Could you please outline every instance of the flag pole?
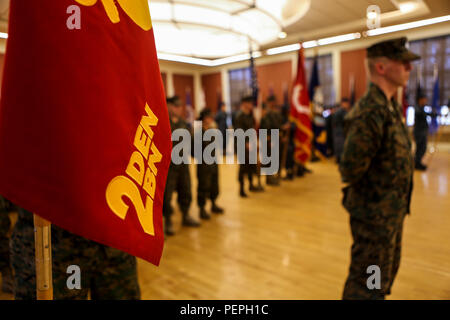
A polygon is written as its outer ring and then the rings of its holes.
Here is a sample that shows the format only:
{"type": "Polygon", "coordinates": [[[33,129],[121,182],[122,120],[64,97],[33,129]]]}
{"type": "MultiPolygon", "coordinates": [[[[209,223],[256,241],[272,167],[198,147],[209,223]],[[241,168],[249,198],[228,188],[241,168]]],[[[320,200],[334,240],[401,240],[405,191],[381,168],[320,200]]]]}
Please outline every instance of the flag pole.
{"type": "Polygon", "coordinates": [[[34,215],[34,223],[35,245],[35,254],[36,276],[36,294],[37,300],[53,300],[52,271],[51,226],[50,222],[35,214],[34,215]]]}

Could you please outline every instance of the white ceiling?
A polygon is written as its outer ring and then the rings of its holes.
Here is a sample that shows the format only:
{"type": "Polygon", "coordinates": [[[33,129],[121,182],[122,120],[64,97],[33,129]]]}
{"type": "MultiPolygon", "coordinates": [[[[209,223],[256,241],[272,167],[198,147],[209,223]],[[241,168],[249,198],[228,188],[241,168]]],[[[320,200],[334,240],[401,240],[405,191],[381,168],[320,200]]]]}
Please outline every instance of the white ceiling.
{"type": "Polygon", "coordinates": [[[149,3],[158,51],[166,53],[187,55],[204,58],[218,58],[248,52],[251,44],[253,50],[259,50],[261,46],[266,45],[276,40],[283,29],[300,20],[304,14],[308,12],[312,0],[200,0],[151,0],[149,3]]]}
{"type": "MultiPolygon", "coordinates": [[[[255,0],[256,7],[252,7],[254,0],[149,0],[158,52],[212,59],[231,56],[242,53],[248,53],[250,42],[254,50],[264,50],[271,47],[334,36],[347,33],[366,31],[366,10],[369,5],[374,4],[379,5],[381,12],[381,26],[385,26],[450,14],[450,0],[255,0]],[[416,8],[409,12],[401,12],[399,5],[404,1],[416,2],[416,8]],[[277,39],[282,30],[288,34],[285,39],[277,39]],[[169,2],[180,6],[175,8],[168,6],[169,2]]],[[[7,32],[9,0],[0,0],[0,32],[7,32]]]]}
{"type": "Polygon", "coordinates": [[[264,48],[287,44],[300,41],[312,40],[342,34],[367,30],[366,21],[366,10],[369,5],[375,4],[379,6],[381,11],[381,27],[446,15],[450,15],[450,0],[312,0],[310,10],[297,22],[286,28],[289,36],[285,39],[275,41],[264,48]],[[399,5],[406,2],[416,2],[416,7],[413,11],[407,12],[403,12],[399,9],[399,5]]]}

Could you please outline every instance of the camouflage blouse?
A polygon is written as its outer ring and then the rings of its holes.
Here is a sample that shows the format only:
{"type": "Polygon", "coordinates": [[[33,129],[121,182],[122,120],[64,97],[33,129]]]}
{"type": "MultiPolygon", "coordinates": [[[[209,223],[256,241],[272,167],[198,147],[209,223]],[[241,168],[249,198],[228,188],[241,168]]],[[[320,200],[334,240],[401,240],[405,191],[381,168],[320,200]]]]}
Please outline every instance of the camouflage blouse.
{"type": "Polygon", "coordinates": [[[385,95],[379,87],[371,83],[367,93],[355,106],[345,118],[345,125],[346,137],[344,149],[339,167],[343,182],[349,184],[344,190],[343,206],[349,211],[352,216],[365,220],[374,221],[378,219],[395,217],[409,212],[412,187],[414,164],[411,149],[411,141],[406,126],[402,120],[400,106],[393,97],[389,102],[385,95]]]}

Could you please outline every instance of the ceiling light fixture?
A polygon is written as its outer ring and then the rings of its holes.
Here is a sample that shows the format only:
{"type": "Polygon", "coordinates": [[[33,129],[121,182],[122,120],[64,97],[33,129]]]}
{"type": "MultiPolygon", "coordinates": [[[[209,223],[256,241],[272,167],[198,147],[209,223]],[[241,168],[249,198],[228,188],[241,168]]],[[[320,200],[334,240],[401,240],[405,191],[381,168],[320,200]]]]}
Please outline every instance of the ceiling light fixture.
{"type": "Polygon", "coordinates": [[[281,39],[285,39],[287,37],[287,33],[285,32],[281,32],[278,34],[278,38],[281,39]]]}
{"type": "Polygon", "coordinates": [[[307,41],[302,43],[302,45],[305,49],[312,48],[318,46],[318,42],[315,40],[311,41],[307,41]]]}
{"type": "MultiPolygon", "coordinates": [[[[250,59],[250,54],[248,53],[219,59],[211,60],[192,57],[183,56],[164,53],[158,53],[158,59],[168,61],[185,63],[198,65],[203,66],[212,67],[219,66],[231,63],[245,61],[250,59]]],[[[262,56],[262,53],[259,51],[252,53],[253,58],[258,58],[262,56]]]]}
{"type": "Polygon", "coordinates": [[[444,16],[428,19],[418,21],[407,23],[396,25],[369,30],[365,32],[365,35],[370,36],[375,36],[383,34],[406,30],[425,26],[443,22],[450,21],[450,15],[446,15],[448,16],[444,16]]]}
{"type": "MultiPolygon", "coordinates": [[[[218,66],[236,62],[245,61],[250,59],[250,55],[248,52],[247,54],[243,54],[214,60],[211,61],[211,66],[218,66]]],[[[259,51],[252,53],[253,58],[258,58],[262,56],[262,53],[259,51]]]]}
{"type": "Polygon", "coordinates": [[[408,13],[416,9],[417,5],[417,3],[413,2],[404,2],[406,3],[401,3],[399,4],[399,8],[402,13],[408,13]]]}
{"type": "Polygon", "coordinates": [[[212,64],[213,60],[202,59],[198,58],[183,56],[164,53],[162,53],[158,52],[157,55],[159,60],[163,60],[168,61],[185,63],[198,65],[205,66],[213,66],[212,64]]]}
{"type": "Polygon", "coordinates": [[[378,16],[377,12],[373,11],[369,11],[368,13],[367,11],[367,18],[371,20],[373,20],[377,18],[378,16]]]}
{"type": "Polygon", "coordinates": [[[332,44],[342,42],[353,40],[361,38],[361,35],[358,31],[357,33],[353,33],[347,34],[331,37],[320,39],[317,42],[319,46],[332,44]]]}
{"type": "MultiPolygon", "coordinates": [[[[342,42],[353,40],[361,38],[361,33],[351,33],[332,37],[325,38],[317,40],[307,41],[302,43],[303,48],[307,49],[310,48],[342,42]]],[[[300,44],[294,44],[268,49],[266,52],[267,55],[272,55],[296,51],[300,49],[300,44]]]]}
{"type": "Polygon", "coordinates": [[[300,48],[300,44],[296,43],[297,44],[293,44],[279,47],[268,49],[266,52],[267,55],[272,55],[290,52],[299,50],[300,48]]]}

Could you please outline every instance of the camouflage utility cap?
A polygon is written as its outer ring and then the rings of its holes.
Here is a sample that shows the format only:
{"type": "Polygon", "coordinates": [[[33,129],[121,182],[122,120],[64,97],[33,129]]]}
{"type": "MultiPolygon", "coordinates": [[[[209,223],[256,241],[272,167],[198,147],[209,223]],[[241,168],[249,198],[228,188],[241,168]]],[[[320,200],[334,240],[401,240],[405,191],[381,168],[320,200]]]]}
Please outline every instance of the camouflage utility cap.
{"type": "Polygon", "coordinates": [[[382,57],[386,57],[393,60],[406,61],[410,61],[417,60],[421,58],[420,56],[408,50],[406,46],[407,38],[405,37],[400,38],[379,42],[371,46],[367,50],[367,57],[370,58],[382,57]]]}

